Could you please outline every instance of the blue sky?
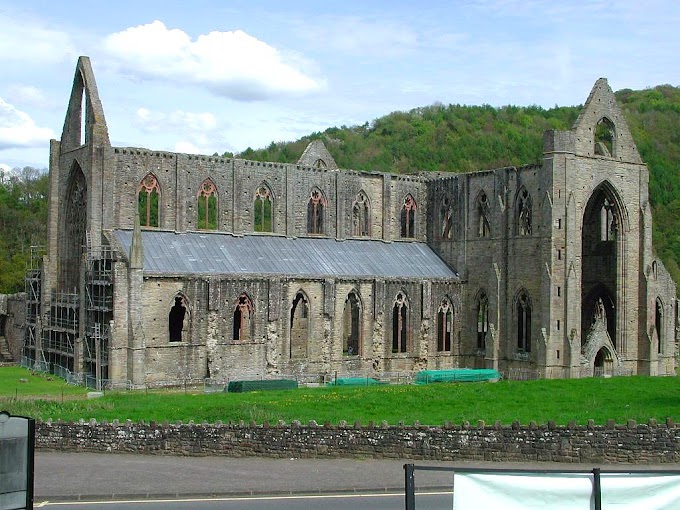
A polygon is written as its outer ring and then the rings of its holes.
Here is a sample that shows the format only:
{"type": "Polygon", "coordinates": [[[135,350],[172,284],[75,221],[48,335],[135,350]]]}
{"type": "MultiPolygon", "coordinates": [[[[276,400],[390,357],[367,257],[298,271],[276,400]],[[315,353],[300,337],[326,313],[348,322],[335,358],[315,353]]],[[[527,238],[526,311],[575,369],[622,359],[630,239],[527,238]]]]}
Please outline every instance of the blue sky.
{"type": "Polygon", "coordinates": [[[4,76],[0,83],[0,168],[25,166],[48,167],[49,138],[60,138],[77,57],[85,54],[91,58],[113,145],[205,154],[264,147],[273,141],[288,141],[333,126],[362,124],[396,110],[405,110],[434,103],[553,106],[582,104],[597,78],[606,77],[614,90],[625,88],[639,89],[665,83],[680,85],[680,3],[675,0],[542,1],[538,0],[404,1],[308,1],[146,0],[109,2],[36,0],[0,2],[0,63],[4,76]]]}

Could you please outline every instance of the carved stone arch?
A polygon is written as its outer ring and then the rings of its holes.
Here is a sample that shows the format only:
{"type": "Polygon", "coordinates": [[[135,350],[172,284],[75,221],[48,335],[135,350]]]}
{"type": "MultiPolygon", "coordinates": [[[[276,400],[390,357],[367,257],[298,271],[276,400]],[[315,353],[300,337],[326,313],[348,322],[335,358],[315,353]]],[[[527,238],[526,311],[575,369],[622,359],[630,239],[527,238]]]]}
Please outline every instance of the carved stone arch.
{"type": "Polygon", "coordinates": [[[593,199],[596,199],[599,193],[603,193],[611,202],[615,207],[620,217],[620,232],[628,232],[630,229],[630,223],[628,210],[625,203],[617,189],[608,179],[604,179],[595,186],[590,194],[586,207],[584,209],[584,219],[589,206],[592,206],[593,199]]]}
{"type": "Polygon", "coordinates": [[[343,355],[348,356],[356,356],[362,354],[363,306],[361,295],[355,287],[347,293],[343,309],[342,323],[343,345],[343,355]]]}
{"type": "Polygon", "coordinates": [[[62,211],[62,231],[64,235],[60,237],[61,256],[59,258],[59,284],[60,290],[71,292],[79,292],[80,286],[80,274],[82,257],[86,249],[88,221],[88,188],[85,176],[79,163],[74,160],[67,179],[64,205],[62,211]]]}
{"type": "Polygon", "coordinates": [[[326,210],[328,205],[328,201],[325,194],[319,187],[316,186],[311,189],[307,205],[307,234],[324,234],[325,230],[326,210]]]}
{"type": "Polygon", "coordinates": [[[416,235],[416,222],[415,217],[417,209],[417,204],[412,194],[408,192],[404,197],[401,207],[400,214],[400,238],[414,238],[416,235]]]}
{"type": "Polygon", "coordinates": [[[208,176],[200,185],[197,194],[197,228],[200,230],[215,230],[218,228],[219,208],[219,196],[218,189],[214,181],[208,176]]]}
{"type": "Polygon", "coordinates": [[[145,227],[159,227],[161,224],[162,198],[162,189],[159,178],[152,172],[148,172],[141,180],[137,189],[137,200],[140,222],[140,226],[145,227]]]}
{"type": "Polygon", "coordinates": [[[246,291],[240,293],[238,297],[234,301],[232,309],[233,315],[233,320],[232,324],[233,333],[232,337],[234,341],[240,342],[252,340],[254,337],[254,327],[255,323],[254,316],[255,311],[253,301],[246,291]]]}
{"type": "Polygon", "coordinates": [[[303,359],[307,357],[310,332],[312,331],[310,301],[304,290],[300,289],[296,292],[291,304],[290,313],[289,355],[291,359],[303,359]]]}
{"type": "Polygon", "coordinates": [[[490,220],[491,212],[490,200],[489,196],[484,189],[480,189],[475,198],[475,211],[472,216],[473,220],[473,225],[476,230],[477,237],[489,237],[491,234],[491,224],[490,220]]]}
{"type": "Polygon", "coordinates": [[[626,350],[625,326],[622,322],[624,318],[620,312],[625,306],[625,280],[627,260],[625,255],[626,237],[629,230],[629,222],[626,207],[615,187],[606,179],[595,186],[584,208],[581,226],[581,302],[582,326],[581,337],[586,339],[593,323],[594,300],[601,299],[604,309],[607,313],[606,329],[615,348],[620,350],[625,356],[626,350]]]}
{"type": "Polygon", "coordinates": [[[533,233],[533,204],[531,195],[525,185],[521,185],[515,196],[514,227],[514,234],[517,236],[531,236],[533,233]]]}
{"type": "Polygon", "coordinates": [[[357,193],[352,206],[352,235],[359,237],[366,237],[370,236],[371,230],[371,204],[370,199],[365,191],[362,189],[357,193]]]}
{"type": "Polygon", "coordinates": [[[190,332],[191,330],[191,311],[190,302],[186,295],[183,291],[177,291],[172,298],[172,305],[168,314],[168,342],[189,342],[191,338],[190,332]]]}
{"type": "Polygon", "coordinates": [[[78,59],[74,76],[70,98],[61,138],[61,149],[63,153],[85,144],[93,143],[99,146],[110,146],[107,126],[96,83],[89,58],[81,55],[78,59]]]}
{"type": "Polygon", "coordinates": [[[253,199],[253,223],[255,232],[273,232],[273,228],[274,194],[271,187],[267,181],[263,180],[258,186],[255,191],[253,199]]]}

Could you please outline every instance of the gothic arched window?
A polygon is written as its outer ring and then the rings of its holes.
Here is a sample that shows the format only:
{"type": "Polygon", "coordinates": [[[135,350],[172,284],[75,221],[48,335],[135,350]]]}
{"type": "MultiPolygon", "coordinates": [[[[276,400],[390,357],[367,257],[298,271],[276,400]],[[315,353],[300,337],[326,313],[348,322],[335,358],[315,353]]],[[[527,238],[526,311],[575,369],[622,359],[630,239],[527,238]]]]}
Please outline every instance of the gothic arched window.
{"type": "Polygon", "coordinates": [[[664,318],[663,305],[660,298],[657,298],[655,304],[655,327],[657,339],[657,350],[658,354],[662,354],[662,347],[664,335],[664,318]]]}
{"type": "Polygon", "coordinates": [[[393,308],[393,334],[392,353],[399,353],[408,352],[408,302],[406,296],[403,292],[399,292],[396,297],[393,308]]]}
{"type": "Polygon", "coordinates": [[[487,334],[489,330],[489,302],[486,293],[482,292],[478,295],[477,302],[477,311],[476,315],[477,319],[477,347],[480,351],[486,349],[487,334]]]}
{"type": "Polygon", "coordinates": [[[486,194],[483,190],[478,196],[477,201],[477,231],[478,237],[483,238],[491,236],[491,229],[489,217],[490,213],[490,208],[486,194]]]}
{"type": "Polygon", "coordinates": [[[352,291],[348,295],[346,299],[343,314],[343,354],[348,356],[360,354],[361,320],[361,303],[356,292],[352,291]]]}
{"type": "Polygon", "coordinates": [[[236,341],[244,341],[252,339],[253,319],[254,307],[250,298],[244,293],[239,296],[239,297],[234,307],[233,322],[233,339],[236,341]]]}
{"type": "Polygon", "coordinates": [[[157,178],[153,173],[148,173],[142,180],[138,188],[138,206],[140,222],[140,226],[151,227],[159,227],[159,217],[161,190],[157,178]]]}
{"type": "Polygon", "coordinates": [[[415,213],[417,209],[417,205],[412,196],[409,193],[405,198],[401,209],[400,222],[400,230],[402,238],[411,238],[415,237],[415,213]]]}
{"type": "Polygon", "coordinates": [[[323,194],[318,188],[314,188],[310,194],[307,210],[307,233],[312,234],[324,234],[324,210],[327,204],[326,199],[323,194]]]}
{"type": "Polygon", "coordinates": [[[254,232],[273,232],[272,194],[271,191],[267,185],[263,183],[257,190],[255,194],[254,205],[254,232]]]}
{"type": "Polygon", "coordinates": [[[197,228],[207,230],[217,230],[217,225],[218,207],[217,190],[216,186],[212,180],[208,178],[201,185],[197,197],[197,228]]]}
{"type": "Polygon", "coordinates": [[[615,156],[616,149],[615,142],[616,141],[615,128],[614,124],[607,118],[603,117],[598,122],[595,127],[594,138],[594,154],[609,157],[615,156]]]}
{"type": "Polygon", "coordinates": [[[448,195],[445,195],[442,199],[440,209],[440,233],[442,239],[452,239],[453,214],[451,201],[448,195]]]}
{"type": "Polygon", "coordinates": [[[183,335],[183,330],[185,330],[185,319],[187,311],[183,296],[176,296],[174,299],[174,306],[170,309],[168,318],[169,330],[169,342],[180,342],[184,340],[183,335]]]}
{"type": "Polygon", "coordinates": [[[451,343],[453,331],[453,320],[454,312],[453,307],[448,299],[443,299],[438,310],[437,329],[437,350],[441,352],[451,352],[451,343]]]}
{"type": "Polygon", "coordinates": [[[306,296],[302,292],[298,292],[293,301],[291,309],[290,340],[290,359],[301,358],[307,357],[307,349],[310,329],[309,320],[309,302],[306,296]]]}
{"type": "Polygon", "coordinates": [[[370,235],[370,207],[368,198],[364,192],[360,191],[357,195],[354,202],[352,212],[352,231],[354,236],[361,237],[365,237],[370,235]]]}
{"type": "Polygon", "coordinates": [[[528,236],[532,235],[532,204],[531,197],[526,188],[522,187],[517,197],[516,210],[516,232],[518,236],[528,236]]]}
{"type": "Polygon", "coordinates": [[[531,351],[531,318],[532,312],[531,301],[526,291],[523,288],[517,295],[516,303],[517,323],[517,344],[518,350],[527,353],[531,351]]]}

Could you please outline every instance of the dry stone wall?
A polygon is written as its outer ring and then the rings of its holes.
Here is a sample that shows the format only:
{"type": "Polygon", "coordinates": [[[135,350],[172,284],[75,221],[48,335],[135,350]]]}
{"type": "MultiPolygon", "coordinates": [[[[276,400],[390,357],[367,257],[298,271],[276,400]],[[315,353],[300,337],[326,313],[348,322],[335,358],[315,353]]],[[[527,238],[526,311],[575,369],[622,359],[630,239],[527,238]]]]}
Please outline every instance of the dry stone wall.
{"type": "Polygon", "coordinates": [[[646,424],[639,424],[632,420],[622,425],[610,421],[604,426],[594,424],[557,426],[552,421],[545,425],[485,425],[482,421],[476,425],[447,423],[442,427],[422,426],[391,426],[386,423],[363,426],[359,423],[352,425],[342,422],[336,426],[311,422],[305,425],[295,422],[291,424],[208,424],[176,424],[100,422],[93,421],[76,423],[40,422],[36,423],[36,447],[40,450],[87,452],[134,453],[165,455],[218,455],[231,457],[308,458],[387,458],[451,461],[501,461],[587,463],[627,463],[642,464],[675,463],[680,461],[680,427],[671,420],[661,423],[651,420],[646,424]]]}

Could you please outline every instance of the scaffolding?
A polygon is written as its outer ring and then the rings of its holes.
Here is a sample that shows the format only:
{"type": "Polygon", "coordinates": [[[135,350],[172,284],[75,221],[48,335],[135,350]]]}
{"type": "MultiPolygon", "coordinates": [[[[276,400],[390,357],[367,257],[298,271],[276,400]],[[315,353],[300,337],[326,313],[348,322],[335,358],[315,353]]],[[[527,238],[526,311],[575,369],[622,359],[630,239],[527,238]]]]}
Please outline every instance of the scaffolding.
{"type": "Polygon", "coordinates": [[[26,304],[26,325],[24,335],[24,342],[22,351],[22,355],[36,363],[46,363],[45,359],[40,346],[39,337],[41,333],[41,324],[42,268],[42,258],[46,249],[42,246],[32,246],[30,249],[30,257],[26,271],[25,282],[26,304]]]}
{"type": "Polygon", "coordinates": [[[48,372],[73,374],[78,381],[95,379],[95,388],[102,388],[108,378],[110,326],[113,319],[113,253],[109,246],[92,248],[88,240],[83,297],[75,288],[71,291],[53,290],[47,295],[43,306],[43,294],[48,290],[42,288],[43,269],[42,265],[43,247],[31,247],[31,257],[25,280],[26,300],[26,330],[22,355],[33,368],[48,372]]]}
{"type": "Polygon", "coordinates": [[[85,279],[86,307],[86,322],[83,358],[85,375],[90,377],[94,376],[97,388],[101,388],[102,382],[108,379],[110,324],[113,318],[113,280],[112,276],[113,256],[111,248],[106,245],[93,250],[88,250],[87,265],[85,279]]]}
{"type": "Polygon", "coordinates": [[[46,326],[43,335],[42,349],[44,357],[51,367],[57,366],[73,372],[79,371],[75,361],[75,348],[79,332],[80,299],[77,293],[54,291],[50,293],[50,299],[47,305],[46,326]]]}

